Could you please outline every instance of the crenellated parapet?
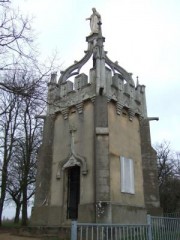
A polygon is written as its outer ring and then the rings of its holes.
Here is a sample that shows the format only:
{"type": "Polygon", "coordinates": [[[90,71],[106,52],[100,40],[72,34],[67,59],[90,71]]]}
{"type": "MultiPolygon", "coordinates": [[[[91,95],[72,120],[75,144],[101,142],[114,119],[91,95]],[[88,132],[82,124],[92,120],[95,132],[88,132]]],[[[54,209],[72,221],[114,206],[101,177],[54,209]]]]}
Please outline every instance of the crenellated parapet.
{"type": "Polygon", "coordinates": [[[88,45],[83,58],[79,61],[75,61],[74,64],[69,67],[64,71],[61,71],[61,75],[58,81],[55,73],[53,73],[49,84],[48,101],[49,105],[48,110],[48,114],[53,114],[59,112],[63,113],[64,119],[68,119],[68,112],[71,107],[76,107],[79,114],[83,114],[83,108],[84,102],[89,100],[94,101],[99,94],[107,97],[107,103],[111,101],[115,103],[117,115],[121,115],[124,108],[128,113],[131,122],[136,114],[140,119],[147,116],[146,109],[145,90],[145,86],[138,83],[135,85],[132,75],[119,65],[117,61],[113,62],[108,58],[107,53],[104,49],[104,45],[105,39],[100,32],[98,33],[93,33],[86,38],[88,45]],[[80,73],[82,66],[85,65],[90,58],[92,59],[92,68],[89,72],[89,77],[84,73],[80,73]],[[74,80],[70,82],[70,77],[72,80],[72,76],[75,76],[74,80]]]}
{"type": "MultiPolygon", "coordinates": [[[[53,114],[61,112],[64,118],[64,119],[68,119],[70,108],[75,107],[80,115],[83,113],[83,108],[84,102],[89,100],[94,102],[97,95],[96,86],[96,69],[92,68],[89,74],[89,78],[86,74],[82,73],[76,76],[73,81],[68,80],[60,84],[57,83],[55,79],[50,81],[49,86],[49,90],[48,99],[49,103],[48,114],[53,114]]],[[[145,102],[145,85],[139,85],[139,83],[136,87],[133,81],[129,82],[125,81],[121,74],[117,73],[113,74],[112,69],[105,67],[105,74],[106,76],[104,88],[107,92],[102,92],[103,95],[107,97],[107,104],[111,101],[115,104],[116,108],[116,113],[120,116],[124,108],[128,111],[129,119],[131,122],[136,114],[140,119],[146,116],[146,111],[144,111],[146,103],[145,102]]]]}

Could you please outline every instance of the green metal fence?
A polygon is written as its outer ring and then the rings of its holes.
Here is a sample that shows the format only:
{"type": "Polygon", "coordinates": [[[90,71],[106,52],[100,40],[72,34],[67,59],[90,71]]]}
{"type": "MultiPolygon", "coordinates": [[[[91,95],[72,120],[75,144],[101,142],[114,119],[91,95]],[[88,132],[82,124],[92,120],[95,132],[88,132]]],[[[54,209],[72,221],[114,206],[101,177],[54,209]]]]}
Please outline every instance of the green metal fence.
{"type": "Polygon", "coordinates": [[[180,218],[176,218],[160,217],[151,217],[151,221],[152,237],[153,240],[180,240],[180,218]]]}
{"type": "Polygon", "coordinates": [[[180,240],[180,218],[153,217],[149,215],[147,217],[147,224],[135,225],[110,224],[104,224],[82,223],[77,223],[77,221],[72,221],[71,234],[71,240],[180,240]]]}

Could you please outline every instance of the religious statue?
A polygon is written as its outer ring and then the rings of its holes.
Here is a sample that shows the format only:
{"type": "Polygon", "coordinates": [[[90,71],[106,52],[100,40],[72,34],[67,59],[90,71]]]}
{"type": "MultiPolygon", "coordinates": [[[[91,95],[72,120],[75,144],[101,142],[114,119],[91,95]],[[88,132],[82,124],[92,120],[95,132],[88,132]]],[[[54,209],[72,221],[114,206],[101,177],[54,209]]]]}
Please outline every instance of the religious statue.
{"type": "Polygon", "coordinates": [[[92,8],[93,14],[89,17],[91,18],[86,18],[86,20],[90,20],[90,22],[91,34],[95,33],[99,33],[100,26],[101,22],[101,15],[97,12],[95,8],[92,8]]]}

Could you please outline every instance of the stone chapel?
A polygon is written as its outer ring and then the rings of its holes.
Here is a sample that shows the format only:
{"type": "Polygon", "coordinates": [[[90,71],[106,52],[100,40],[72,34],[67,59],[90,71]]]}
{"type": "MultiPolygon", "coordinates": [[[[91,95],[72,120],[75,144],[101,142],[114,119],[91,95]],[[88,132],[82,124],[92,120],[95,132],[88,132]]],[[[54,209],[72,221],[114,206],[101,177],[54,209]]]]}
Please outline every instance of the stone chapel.
{"type": "Polygon", "coordinates": [[[152,147],[151,142],[149,121],[158,119],[148,117],[146,104],[145,85],[135,84],[131,74],[114,61],[110,60],[104,48],[105,39],[102,35],[100,14],[94,9],[90,18],[91,32],[86,38],[87,49],[83,58],[63,71],[59,79],[55,73],[52,74],[48,87],[48,100],[46,116],[41,116],[44,120],[43,141],[38,153],[38,167],[36,185],[35,202],[32,211],[31,226],[68,226],[73,218],[80,222],[91,223],[119,223],[126,224],[145,223],[147,213],[155,215],[160,212],[157,178],[156,153],[152,147]],[[90,60],[93,64],[88,76],[79,70],[90,60]],[[74,75],[74,81],[69,79],[74,75]]]}

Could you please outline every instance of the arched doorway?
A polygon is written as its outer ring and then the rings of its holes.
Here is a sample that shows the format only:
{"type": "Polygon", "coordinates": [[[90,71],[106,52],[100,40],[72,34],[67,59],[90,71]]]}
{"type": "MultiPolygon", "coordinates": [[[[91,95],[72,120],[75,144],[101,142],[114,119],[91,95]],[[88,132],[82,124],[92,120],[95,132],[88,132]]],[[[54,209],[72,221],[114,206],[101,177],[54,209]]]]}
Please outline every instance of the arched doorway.
{"type": "Polygon", "coordinates": [[[78,217],[78,206],[80,199],[80,167],[78,166],[72,166],[74,167],[69,167],[67,170],[68,178],[68,182],[67,207],[67,219],[77,219],[78,217]]]}

